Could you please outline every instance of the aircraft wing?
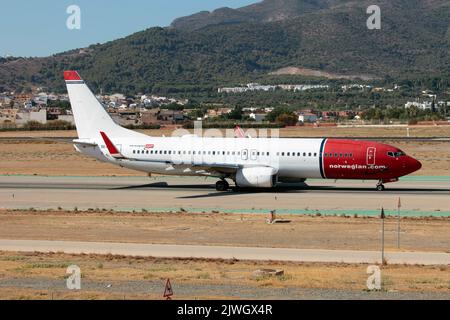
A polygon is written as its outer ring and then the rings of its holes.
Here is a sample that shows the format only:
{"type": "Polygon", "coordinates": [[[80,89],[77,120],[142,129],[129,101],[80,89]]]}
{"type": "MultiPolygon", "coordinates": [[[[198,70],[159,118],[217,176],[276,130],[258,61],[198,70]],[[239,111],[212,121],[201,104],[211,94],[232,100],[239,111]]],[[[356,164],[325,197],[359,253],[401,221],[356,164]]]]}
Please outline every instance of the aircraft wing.
{"type": "Polygon", "coordinates": [[[241,168],[245,167],[262,166],[259,164],[255,164],[241,165],[237,164],[217,163],[204,163],[200,164],[184,163],[177,163],[172,161],[162,160],[158,160],[140,159],[130,158],[123,156],[120,152],[104,132],[100,132],[101,135],[111,156],[116,159],[122,161],[131,161],[151,163],[161,163],[166,164],[171,166],[175,169],[183,169],[187,171],[192,171],[198,173],[207,173],[212,174],[216,173],[221,174],[227,174],[234,173],[241,168]]]}

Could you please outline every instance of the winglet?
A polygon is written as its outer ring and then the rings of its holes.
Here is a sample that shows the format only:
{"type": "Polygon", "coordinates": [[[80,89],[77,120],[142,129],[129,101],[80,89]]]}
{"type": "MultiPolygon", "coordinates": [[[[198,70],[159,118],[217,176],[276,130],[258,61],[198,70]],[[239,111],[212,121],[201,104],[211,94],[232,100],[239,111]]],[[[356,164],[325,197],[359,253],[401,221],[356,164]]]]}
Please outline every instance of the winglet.
{"type": "Polygon", "coordinates": [[[111,156],[117,159],[124,158],[123,156],[111,141],[107,135],[103,132],[100,132],[101,135],[104,141],[111,156]]]}
{"type": "Polygon", "coordinates": [[[65,81],[80,81],[82,80],[77,71],[64,71],[64,77],[65,81]]]}

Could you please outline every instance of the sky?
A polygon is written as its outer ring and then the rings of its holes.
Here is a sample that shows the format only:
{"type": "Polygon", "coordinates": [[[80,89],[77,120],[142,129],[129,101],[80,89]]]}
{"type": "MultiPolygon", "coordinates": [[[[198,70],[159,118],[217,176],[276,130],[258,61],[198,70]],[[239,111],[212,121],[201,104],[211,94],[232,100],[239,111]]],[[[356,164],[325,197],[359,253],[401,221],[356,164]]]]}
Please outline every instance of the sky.
{"type": "Polygon", "coordinates": [[[65,0],[0,0],[1,17],[0,22],[0,57],[8,55],[14,56],[33,57],[47,56],[72,49],[86,47],[92,44],[111,41],[154,26],[168,26],[176,18],[188,15],[205,10],[210,11],[222,7],[236,8],[258,2],[258,0],[73,0],[69,1],[65,0]],[[77,5],[80,9],[81,29],[70,29],[66,26],[71,14],[66,12],[70,5],[77,5]]]}

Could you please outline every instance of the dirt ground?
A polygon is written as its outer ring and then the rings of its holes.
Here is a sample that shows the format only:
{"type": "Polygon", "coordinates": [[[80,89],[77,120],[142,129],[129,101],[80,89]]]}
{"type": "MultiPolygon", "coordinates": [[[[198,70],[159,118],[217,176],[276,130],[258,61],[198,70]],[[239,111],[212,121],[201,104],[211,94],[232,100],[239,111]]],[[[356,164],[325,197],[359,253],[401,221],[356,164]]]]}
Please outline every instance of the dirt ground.
{"type": "MultiPolygon", "coordinates": [[[[71,144],[34,140],[19,140],[14,138],[21,137],[76,137],[76,131],[46,131],[42,132],[0,132],[0,174],[58,175],[77,176],[141,176],[145,174],[97,161],[77,153],[71,144]]],[[[426,142],[414,141],[386,141],[400,148],[408,154],[416,158],[422,162],[423,168],[415,174],[425,176],[438,175],[442,176],[450,175],[450,141],[444,142],[430,141],[426,142]]],[[[356,137],[375,136],[386,137],[405,136],[406,128],[340,128],[336,127],[304,128],[292,128],[282,129],[280,133],[281,137],[319,137],[323,136],[334,137],[339,136],[356,137]]],[[[450,137],[450,126],[422,127],[411,128],[410,132],[411,136],[424,137],[434,136],[439,137],[450,137]]],[[[144,130],[148,135],[159,136],[163,135],[170,136],[172,132],[168,130],[144,130]]]]}
{"type": "MultiPolygon", "coordinates": [[[[212,245],[261,247],[361,250],[380,250],[380,222],[378,218],[282,215],[278,217],[291,222],[270,225],[266,223],[266,216],[255,214],[226,214],[150,213],[64,212],[40,212],[1,210],[0,215],[0,239],[60,240],[138,243],[212,245]]],[[[401,222],[401,250],[450,252],[450,218],[403,218],[401,222]]],[[[388,217],[385,226],[385,245],[387,250],[397,251],[397,219],[388,217]]]]}
{"type": "MultiPolygon", "coordinates": [[[[380,127],[376,126],[354,127],[340,127],[336,126],[328,127],[298,126],[279,129],[280,137],[407,137],[407,128],[403,126],[393,126],[389,127],[385,126],[380,127]]],[[[75,130],[58,130],[56,131],[18,131],[0,132],[0,137],[65,137],[71,137],[76,138],[77,134],[75,130]]],[[[450,137],[450,125],[444,126],[439,126],[409,126],[409,131],[410,137],[450,137]]],[[[151,136],[172,136],[174,130],[162,128],[157,130],[135,130],[151,136]]],[[[244,129],[244,131],[252,131],[249,129],[244,129]]],[[[226,130],[220,130],[224,134],[226,130]]],[[[188,130],[191,134],[194,130],[188,130]]],[[[229,129],[232,133],[234,129],[229,129]]]]}
{"type": "Polygon", "coordinates": [[[41,254],[37,253],[28,253],[0,252],[0,299],[162,299],[166,279],[170,278],[174,293],[174,299],[355,299],[396,299],[400,298],[431,299],[450,299],[450,270],[448,266],[381,266],[382,290],[377,292],[368,292],[366,285],[368,265],[338,264],[258,262],[250,261],[226,260],[174,259],[139,258],[105,255],[70,255],[58,253],[41,254]],[[75,291],[66,289],[67,269],[68,265],[78,265],[81,270],[81,290],[75,291]],[[284,274],[280,276],[254,276],[253,271],[264,268],[283,270],[284,274]]]}

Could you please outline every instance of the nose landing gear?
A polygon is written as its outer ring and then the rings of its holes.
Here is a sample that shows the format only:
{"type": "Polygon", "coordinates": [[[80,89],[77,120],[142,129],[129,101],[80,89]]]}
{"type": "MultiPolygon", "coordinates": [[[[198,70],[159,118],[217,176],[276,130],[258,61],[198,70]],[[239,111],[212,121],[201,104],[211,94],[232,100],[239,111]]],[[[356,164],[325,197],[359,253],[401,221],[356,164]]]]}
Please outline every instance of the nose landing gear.
{"type": "Polygon", "coordinates": [[[225,180],[221,180],[217,181],[215,186],[217,191],[227,191],[229,188],[229,183],[225,180]]]}

